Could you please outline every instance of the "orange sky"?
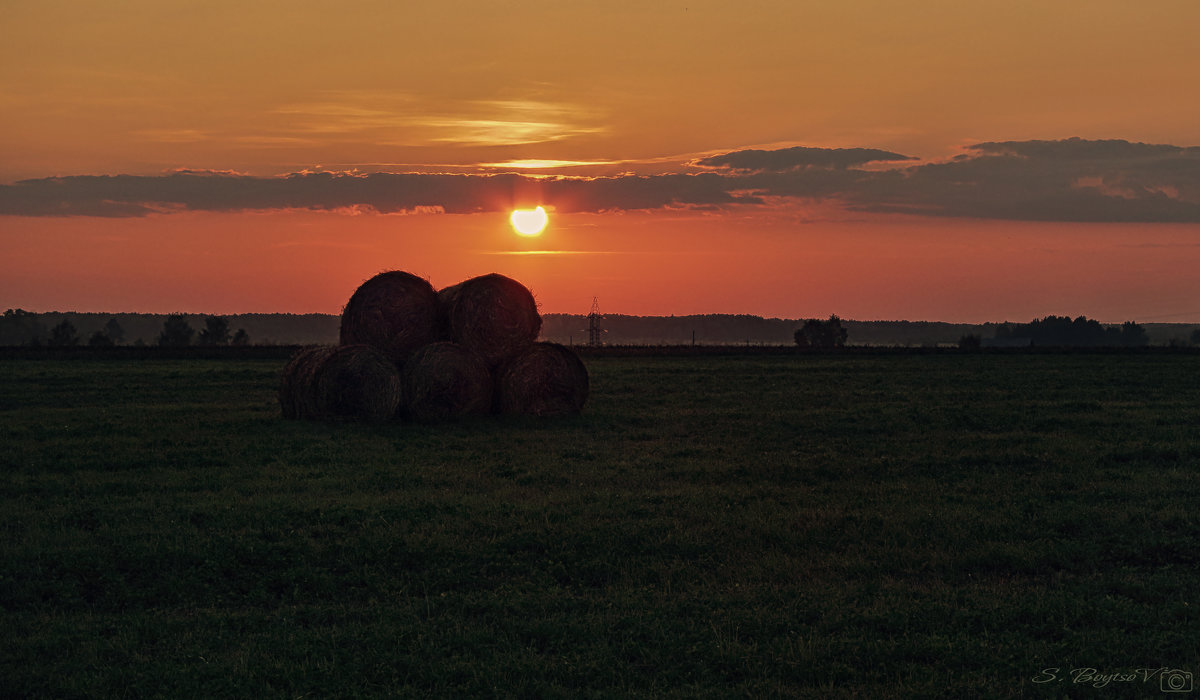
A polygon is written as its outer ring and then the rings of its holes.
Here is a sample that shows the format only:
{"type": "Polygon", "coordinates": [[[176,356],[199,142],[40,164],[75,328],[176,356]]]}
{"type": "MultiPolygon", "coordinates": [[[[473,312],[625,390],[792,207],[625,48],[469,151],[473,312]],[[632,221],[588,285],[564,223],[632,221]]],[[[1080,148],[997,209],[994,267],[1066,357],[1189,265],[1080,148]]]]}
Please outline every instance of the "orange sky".
{"type": "Polygon", "coordinates": [[[609,313],[679,314],[712,312],[962,321],[1021,320],[1048,314],[1085,315],[1107,321],[1200,321],[1200,151],[1200,95],[1193,89],[1200,62],[1194,36],[1200,5],[1190,0],[1058,2],[619,2],[294,2],[12,0],[0,31],[0,306],[42,311],[337,312],[357,283],[381,269],[409,269],[441,287],[484,272],[503,271],[532,286],[545,312],[586,312],[594,295],[609,313]],[[499,206],[442,181],[414,180],[422,209],[475,213],[379,214],[379,191],[398,184],[341,179],[332,184],[354,209],[332,205],[322,182],[292,180],[306,189],[256,198],[293,172],[496,174],[516,160],[573,161],[592,165],[527,171],[581,178],[554,191],[550,226],[540,239],[517,239],[499,206]],[[754,149],[779,152],[790,147],[879,149],[874,156],[830,164],[808,158],[762,167],[698,159],[754,149]],[[161,190],[178,170],[236,172],[258,179],[222,179],[204,194],[161,190]],[[721,174],[721,192],[693,190],[694,181],[630,176],[721,174]],[[45,178],[133,174],[146,179],[108,183],[45,178]],[[1173,147],[1126,149],[1113,139],[1173,147]],[[905,172],[903,182],[868,173],[905,172]]]}

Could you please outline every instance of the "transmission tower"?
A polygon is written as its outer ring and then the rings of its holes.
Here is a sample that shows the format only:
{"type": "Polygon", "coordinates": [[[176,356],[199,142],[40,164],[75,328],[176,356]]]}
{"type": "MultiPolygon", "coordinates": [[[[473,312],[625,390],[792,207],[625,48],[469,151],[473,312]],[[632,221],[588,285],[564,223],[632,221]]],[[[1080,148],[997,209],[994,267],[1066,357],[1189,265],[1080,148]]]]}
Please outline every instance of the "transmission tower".
{"type": "Polygon", "coordinates": [[[598,346],[602,345],[601,336],[605,331],[601,328],[600,323],[602,317],[599,312],[598,301],[598,297],[593,297],[593,302],[588,317],[588,346],[598,346]]]}

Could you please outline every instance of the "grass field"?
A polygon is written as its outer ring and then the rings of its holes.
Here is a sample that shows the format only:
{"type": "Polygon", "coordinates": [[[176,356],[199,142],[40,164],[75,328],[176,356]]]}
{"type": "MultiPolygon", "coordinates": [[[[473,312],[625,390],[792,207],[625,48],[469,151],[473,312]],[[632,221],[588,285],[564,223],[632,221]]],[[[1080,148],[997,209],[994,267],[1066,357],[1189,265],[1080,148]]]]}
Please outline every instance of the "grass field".
{"type": "Polygon", "coordinates": [[[1179,688],[1200,661],[1200,355],[1174,354],[926,354],[692,357],[588,357],[593,395],[582,417],[551,421],[491,418],[446,426],[321,424],[281,421],[275,395],[282,360],[0,360],[0,694],[15,697],[339,697],[429,696],[616,697],[1158,697],[1163,677],[1179,688]],[[1166,668],[1146,679],[1119,675],[1166,668]]]}

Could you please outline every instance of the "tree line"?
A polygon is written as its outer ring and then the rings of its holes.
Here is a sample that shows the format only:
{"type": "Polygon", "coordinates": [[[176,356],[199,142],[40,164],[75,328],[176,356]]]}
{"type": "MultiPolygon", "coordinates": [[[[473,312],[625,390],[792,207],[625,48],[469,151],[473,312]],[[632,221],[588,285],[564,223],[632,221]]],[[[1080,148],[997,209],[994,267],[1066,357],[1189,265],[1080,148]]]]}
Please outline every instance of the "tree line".
{"type": "MultiPolygon", "coordinates": [[[[1052,315],[1026,323],[1008,323],[997,325],[994,338],[1002,344],[1049,347],[1141,347],[1149,345],[1149,338],[1144,327],[1128,320],[1119,326],[1106,326],[1098,321],[1081,316],[1074,318],[1052,315]]],[[[848,333],[838,316],[832,314],[828,320],[806,319],[794,335],[795,344],[802,348],[840,348],[846,344],[848,333]]],[[[983,344],[979,336],[970,335],[960,338],[959,346],[965,349],[977,348],[983,344]]],[[[1192,332],[1191,344],[1200,344],[1200,330],[1192,332]]]]}
{"type": "MultiPolygon", "coordinates": [[[[1084,317],[1051,316],[1026,323],[957,324],[925,321],[857,321],[831,317],[827,319],[785,319],[743,315],[717,314],[685,316],[632,316],[613,314],[602,317],[603,343],[619,345],[736,345],[747,344],[793,345],[798,331],[804,347],[838,347],[839,343],[872,346],[960,346],[966,348],[985,346],[1135,346],[1150,343],[1180,347],[1200,346],[1200,328],[1195,324],[1163,324],[1106,326],[1084,317]]],[[[0,346],[99,345],[155,346],[160,344],[215,345],[229,344],[282,345],[337,344],[340,315],[264,313],[215,316],[174,314],[175,318],[149,313],[32,312],[11,308],[0,316],[0,346]],[[209,328],[210,318],[225,319],[225,328],[209,328]]],[[[587,337],[588,319],[582,315],[543,313],[542,338],[566,344],[584,343],[587,337]]]]}
{"type": "MultiPolygon", "coordinates": [[[[1032,346],[1053,347],[1141,347],[1149,344],[1149,338],[1143,325],[1128,321],[1118,326],[1107,326],[1081,315],[1073,319],[1067,316],[1055,316],[1051,315],[1028,323],[1012,324],[1002,324],[996,328],[995,339],[1005,341],[1015,341],[1032,346]]],[[[1197,340],[1197,333],[1193,333],[1193,341],[1197,340]]]]}
{"type": "MultiPolygon", "coordinates": [[[[93,332],[85,341],[70,318],[64,318],[47,330],[42,323],[39,314],[18,309],[8,309],[0,319],[0,345],[67,347],[86,345],[90,347],[111,347],[125,344],[125,330],[117,318],[110,318],[103,327],[93,332]]],[[[164,347],[184,347],[194,345],[206,347],[231,346],[245,346],[251,344],[249,335],[242,327],[232,332],[227,318],[220,316],[208,316],[204,318],[204,326],[198,333],[183,314],[170,314],[165,320],[154,344],[164,347]]],[[[146,345],[140,337],[133,345],[146,345]]]]}

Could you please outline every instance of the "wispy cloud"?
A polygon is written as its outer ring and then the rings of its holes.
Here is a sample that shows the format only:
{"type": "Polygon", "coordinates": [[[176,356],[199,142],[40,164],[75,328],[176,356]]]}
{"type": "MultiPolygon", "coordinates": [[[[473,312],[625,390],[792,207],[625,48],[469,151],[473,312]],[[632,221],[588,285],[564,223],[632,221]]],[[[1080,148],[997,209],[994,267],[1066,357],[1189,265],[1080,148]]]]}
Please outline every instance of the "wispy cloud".
{"type": "Polygon", "coordinates": [[[342,134],[405,127],[411,119],[407,112],[410,101],[402,96],[393,96],[388,99],[377,98],[370,105],[344,101],[319,101],[290,104],[277,108],[274,113],[285,117],[284,128],[298,133],[317,134],[342,134]]]}
{"type": "Polygon", "coordinates": [[[602,177],[527,175],[512,172],[491,174],[302,172],[280,177],[258,177],[216,172],[178,172],[158,176],[86,175],[26,180],[0,187],[0,214],[38,216],[135,216],[183,210],[228,211],[298,209],[395,213],[439,210],[451,214],[494,211],[536,203],[552,205],[561,213],[743,206],[785,206],[790,200],[822,201],[851,211],[997,219],[1099,222],[1200,222],[1200,148],[1111,141],[1057,140],[977,143],[945,162],[913,162],[909,156],[871,149],[780,149],[776,151],[735,151],[702,159],[705,171],[647,175],[625,174],[602,177]],[[871,167],[881,161],[894,165],[888,168],[871,167]]]}
{"type": "MultiPolygon", "coordinates": [[[[550,121],[522,121],[511,119],[436,118],[412,119],[411,125],[428,129],[430,133],[426,138],[433,143],[449,143],[470,146],[512,146],[554,142],[581,135],[603,133],[603,127],[585,127],[550,121]]],[[[409,145],[409,140],[403,139],[387,145],[409,145]]]]}
{"type": "Polygon", "coordinates": [[[500,162],[478,163],[476,167],[501,170],[549,170],[583,168],[593,168],[603,166],[619,165],[622,161],[582,160],[527,159],[519,159],[500,162]]]}
{"type": "Polygon", "coordinates": [[[146,129],[133,132],[135,136],[151,141],[163,143],[194,143],[206,140],[212,135],[207,131],[195,129],[146,129]]]}
{"type": "Polygon", "coordinates": [[[278,135],[270,134],[247,134],[231,138],[230,141],[242,145],[250,146],[277,147],[305,145],[309,145],[313,143],[314,139],[295,136],[278,135]]]}
{"type": "Polygon", "coordinates": [[[604,133],[608,128],[595,120],[596,116],[572,104],[542,100],[448,100],[435,108],[404,93],[351,92],[333,92],[322,99],[285,105],[276,109],[275,113],[285,118],[282,128],[288,131],[336,140],[370,137],[377,145],[410,146],[455,144],[466,146],[507,146],[557,142],[577,136],[604,133]]]}
{"type": "Polygon", "coordinates": [[[627,252],[619,251],[568,250],[523,250],[521,251],[474,251],[478,254],[487,255],[512,256],[555,256],[586,255],[590,256],[599,255],[628,254],[627,252]]]}

